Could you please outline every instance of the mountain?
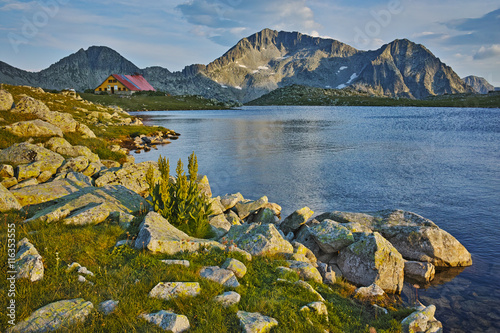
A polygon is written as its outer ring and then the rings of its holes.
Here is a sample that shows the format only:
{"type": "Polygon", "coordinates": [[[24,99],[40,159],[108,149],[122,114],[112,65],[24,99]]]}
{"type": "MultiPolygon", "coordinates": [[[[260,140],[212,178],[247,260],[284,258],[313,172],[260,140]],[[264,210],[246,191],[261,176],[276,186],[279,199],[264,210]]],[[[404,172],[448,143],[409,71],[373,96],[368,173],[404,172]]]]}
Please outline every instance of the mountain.
{"type": "Polygon", "coordinates": [[[466,77],[462,79],[465,83],[471,87],[477,92],[482,94],[486,94],[490,91],[495,91],[495,87],[488,82],[487,80],[482,77],[479,77],[471,75],[466,77]]]}
{"type": "Polygon", "coordinates": [[[191,65],[176,73],[161,67],[139,68],[115,51],[107,47],[93,46],[86,50],[82,49],[37,73],[27,72],[0,62],[0,82],[12,84],[23,84],[52,89],[74,88],[80,91],[98,86],[110,73],[132,74],[136,72],[142,74],[157,89],[167,91],[172,94],[194,94],[223,101],[232,100],[247,102],[259,97],[277,88],[296,84],[322,88],[339,88],[350,87],[371,94],[395,97],[422,98],[433,95],[473,92],[472,88],[465,84],[452,69],[444,64],[427,49],[406,39],[393,41],[374,51],[361,51],[341,42],[331,39],[314,37],[295,32],[288,32],[266,29],[241,40],[221,57],[206,65],[191,65]]]}

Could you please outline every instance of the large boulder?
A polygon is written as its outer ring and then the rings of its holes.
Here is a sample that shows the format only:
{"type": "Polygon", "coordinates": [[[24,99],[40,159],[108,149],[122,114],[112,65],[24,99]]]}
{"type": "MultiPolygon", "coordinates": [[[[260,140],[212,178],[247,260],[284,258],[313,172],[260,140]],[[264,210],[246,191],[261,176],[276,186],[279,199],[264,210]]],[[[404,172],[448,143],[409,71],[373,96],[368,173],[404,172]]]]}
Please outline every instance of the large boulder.
{"type": "Polygon", "coordinates": [[[15,260],[16,269],[17,273],[16,278],[20,279],[23,278],[29,279],[32,282],[34,282],[42,279],[44,275],[44,268],[42,258],[33,244],[31,244],[27,238],[23,238],[17,245],[17,252],[15,260]]]}
{"type": "Polygon", "coordinates": [[[45,148],[49,149],[57,153],[65,156],[72,157],[84,156],[91,162],[100,162],[99,156],[91,151],[90,149],[84,146],[73,146],[67,141],[63,138],[53,137],[44,144],[45,148]]]}
{"type": "Polygon", "coordinates": [[[341,224],[331,220],[325,218],[321,223],[310,226],[309,232],[323,252],[328,253],[335,253],[344,248],[354,243],[354,238],[352,232],[341,224]]]}
{"type": "Polygon", "coordinates": [[[280,229],[284,232],[285,235],[290,232],[294,232],[299,229],[301,225],[305,224],[309,218],[311,218],[314,213],[309,207],[304,207],[300,209],[293,212],[290,216],[286,217],[280,225],[280,229]]]}
{"type": "Polygon", "coordinates": [[[11,210],[19,210],[23,207],[22,206],[17,200],[13,194],[2,185],[0,183],[0,212],[5,212],[11,210]]]}
{"type": "Polygon", "coordinates": [[[256,212],[260,209],[264,207],[268,202],[268,197],[264,196],[259,199],[255,201],[241,201],[237,203],[234,207],[235,208],[240,219],[244,219],[250,215],[256,212]]]}
{"type": "Polygon", "coordinates": [[[7,333],[43,332],[54,331],[59,329],[63,329],[67,330],[73,324],[85,321],[86,317],[90,314],[93,308],[93,304],[80,298],[79,299],[65,300],[51,303],[35,311],[25,320],[6,330],[7,333]]]}
{"type": "Polygon", "coordinates": [[[402,291],[404,278],[404,259],[391,243],[385,239],[378,233],[375,232],[366,235],[356,242],[340,251],[338,261],[338,265],[345,278],[355,284],[364,286],[368,286],[375,283],[385,291],[389,293],[399,293],[402,291]]]}
{"type": "Polygon", "coordinates": [[[5,126],[5,129],[12,134],[21,137],[49,137],[54,136],[63,137],[63,133],[60,128],[49,123],[39,119],[34,119],[36,120],[23,121],[11,124],[12,125],[5,126]]]}
{"type": "Polygon", "coordinates": [[[220,198],[222,206],[224,207],[224,211],[225,211],[232,208],[239,202],[244,200],[244,199],[241,193],[237,192],[239,193],[233,194],[227,194],[224,196],[220,198]]]}
{"type": "Polygon", "coordinates": [[[306,281],[311,281],[311,280],[317,283],[322,283],[323,279],[319,271],[312,264],[304,262],[299,261],[289,260],[288,263],[290,264],[290,268],[298,274],[300,278],[306,281]]]}
{"type": "Polygon", "coordinates": [[[45,171],[49,171],[53,174],[55,174],[64,161],[64,157],[45,148],[25,142],[23,143],[15,144],[7,148],[0,151],[0,163],[14,164],[18,165],[17,169],[18,181],[30,178],[36,178],[41,173],[45,171]]]}
{"type": "Polygon", "coordinates": [[[174,333],[180,333],[189,330],[190,326],[189,321],[187,317],[183,315],[179,315],[169,311],[162,310],[156,313],[146,314],[141,314],[139,317],[144,319],[156,325],[162,329],[174,333]]]}
{"type": "Polygon", "coordinates": [[[432,264],[427,262],[407,261],[404,268],[405,278],[421,283],[428,283],[434,278],[435,274],[435,266],[432,264]]]}
{"type": "Polygon", "coordinates": [[[217,215],[209,217],[209,223],[211,227],[211,229],[214,233],[216,236],[216,238],[220,238],[224,236],[230,229],[232,225],[226,218],[227,217],[223,214],[219,215],[217,215]]]}
{"type": "Polygon", "coordinates": [[[222,249],[225,248],[222,245],[214,241],[202,239],[194,238],[179,230],[173,226],[164,218],[159,214],[155,212],[149,212],[144,219],[139,228],[139,233],[135,243],[135,248],[140,249],[145,248],[154,253],[158,253],[175,254],[184,251],[195,252],[201,247],[218,247],[222,249]]]}
{"type": "Polygon", "coordinates": [[[51,110],[42,102],[29,96],[26,96],[21,99],[11,111],[15,113],[17,112],[37,115],[39,117],[45,114],[51,110]]]}
{"type": "Polygon", "coordinates": [[[279,232],[273,224],[246,224],[244,225],[236,225],[232,226],[228,233],[220,240],[221,242],[234,243],[240,248],[248,252],[252,255],[275,254],[279,253],[284,254],[288,254],[293,253],[293,246],[281,236],[279,232]]]}
{"type": "Polygon", "coordinates": [[[8,91],[0,89],[0,111],[7,111],[11,109],[14,102],[14,100],[12,96],[8,91]]]}
{"type": "Polygon", "coordinates": [[[79,177],[79,174],[70,174],[64,179],[60,179],[45,183],[31,186],[24,187],[17,189],[9,190],[22,206],[35,205],[55,200],[76,192],[84,188],[91,186],[91,183],[83,177],[79,177]]]}
{"type": "Polygon", "coordinates": [[[40,220],[46,222],[51,222],[61,220],[63,223],[71,225],[92,225],[100,223],[109,218],[118,219],[120,223],[124,220],[129,221],[134,215],[139,213],[148,207],[147,202],[140,196],[122,186],[106,186],[101,188],[89,187],[84,188],[74,193],[52,201],[50,206],[41,210],[25,222],[40,220]]]}
{"type": "Polygon", "coordinates": [[[442,324],[434,317],[436,309],[436,305],[430,305],[426,307],[418,310],[413,313],[404,319],[401,324],[402,330],[403,333],[430,332],[442,332],[442,324]]]}
{"type": "Polygon", "coordinates": [[[99,177],[95,181],[95,186],[99,187],[109,185],[121,185],[141,195],[146,196],[149,192],[149,186],[146,180],[146,175],[151,165],[154,167],[156,179],[160,177],[160,173],[153,162],[144,162],[136,164],[124,164],[123,168],[115,169],[109,169],[101,173],[99,177]]]}
{"type": "Polygon", "coordinates": [[[269,332],[273,327],[278,326],[278,321],[273,318],[265,316],[259,313],[251,313],[242,311],[238,311],[237,316],[240,322],[240,324],[244,333],[262,333],[269,332]]]}

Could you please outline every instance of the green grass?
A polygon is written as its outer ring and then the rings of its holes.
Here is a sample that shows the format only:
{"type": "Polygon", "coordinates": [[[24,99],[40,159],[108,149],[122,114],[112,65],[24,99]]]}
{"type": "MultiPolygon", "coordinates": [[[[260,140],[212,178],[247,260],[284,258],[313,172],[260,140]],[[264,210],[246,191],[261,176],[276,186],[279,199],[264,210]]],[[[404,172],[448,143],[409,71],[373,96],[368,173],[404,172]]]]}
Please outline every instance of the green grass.
{"type": "MultiPolygon", "coordinates": [[[[17,241],[26,236],[36,247],[44,261],[45,273],[43,280],[33,283],[23,280],[17,280],[16,312],[18,321],[27,317],[35,310],[49,303],[65,299],[82,298],[94,304],[94,309],[85,322],[71,327],[71,332],[162,332],[159,328],[137,317],[142,313],[156,312],[163,309],[187,316],[192,327],[190,332],[239,332],[239,322],[235,314],[239,310],[262,313],[278,320],[279,326],[271,332],[367,332],[372,325],[379,332],[400,332],[399,322],[408,314],[407,310],[392,311],[387,315],[376,315],[369,306],[341,296],[346,289],[353,289],[341,283],[333,288],[320,284],[311,284],[326,298],[330,321],[315,315],[304,315],[298,311],[303,305],[316,300],[315,296],[292,285],[275,282],[279,276],[275,268],[286,263],[278,256],[254,257],[250,263],[237,253],[228,253],[219,249],[174,255],[152,254],[144,250],[136,250],[125,246],[114,248],[115,241],[131,237],[132,231],[126,232],[113,223],[104,223],[96,226],[80,227],[71,227],[56,223],[21,224],[26,216],[12,212],[0,215],[0,262],[7,263],[7,223],[17,223],[16,234],[17,241]],[[203,266],[220,265],[229,257],[233,257],[245,263],[248,269],[247,275],[239,280],[241,286],[235,289],[242,297],[240,304],[226,309],[213,301],[214,297],[224,292],[224,288],[216,283],[200,278],[199,271],[203,266]],[[148,298],[148,293],[157,283],[170,281],[200,282],[202,293],[195,298],[180,298],[169,301],[148,298]],[[95,286],[77,282],[77,273],[65,273],[66,266],[77,261],[96,275],[88,278],[95,286]],[[105,317],[97,311],[98,303],[110,299],[119,300],[115,313],[105,317]],[[191,264],[189,268],[165,265],[159,260],[171,258],[189,260],[191,264]]],[[[0,331],[8,327],[5,311],[0,311],[0,331]]],[[[6,296],[7,281],[4,277],[0,281],[0,291],[6,296]]],[[[287,277],[294,281],[299,279],[294,272],[287,277]]],[[[6,306],[7,298],[3,297],[0,306],[6,306]]]]}
{"type": "Polygon", "coordinates": [[[179,96],[175,96],[164,94],[160,94],[156,93],[150,94],[145,93],[141,94],[137,93],[131,96],[99,94],[101,95],[89,93],[82,93],[81,97],[91,102],[109,106],[116,105],[127,111],[140,111],[173,110],[194,110],[217,109],[228,109],[230,106],[215,100],[211,100],[198,96],[187,95],[179,96]]]}

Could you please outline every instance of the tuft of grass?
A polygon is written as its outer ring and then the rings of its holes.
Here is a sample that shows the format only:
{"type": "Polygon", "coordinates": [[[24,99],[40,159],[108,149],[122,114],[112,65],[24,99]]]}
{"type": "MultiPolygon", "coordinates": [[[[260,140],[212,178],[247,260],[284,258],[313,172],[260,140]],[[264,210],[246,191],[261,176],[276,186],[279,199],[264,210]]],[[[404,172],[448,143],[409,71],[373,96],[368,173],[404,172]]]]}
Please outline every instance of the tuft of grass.
{"type": "Polygon", "coordinates": [[[83,138],[80,134],[76,133],[66,133],[64,136],[69,143],[73,145],[82,145],[88,147],[92,152],[97,154],[102,159],[118,161],[118,162],[123,163],[126,161],[126,155],[122,152],[118,151],[114,152],[109,149],[109,142],[103,139],[97,138],[83,138]]]}

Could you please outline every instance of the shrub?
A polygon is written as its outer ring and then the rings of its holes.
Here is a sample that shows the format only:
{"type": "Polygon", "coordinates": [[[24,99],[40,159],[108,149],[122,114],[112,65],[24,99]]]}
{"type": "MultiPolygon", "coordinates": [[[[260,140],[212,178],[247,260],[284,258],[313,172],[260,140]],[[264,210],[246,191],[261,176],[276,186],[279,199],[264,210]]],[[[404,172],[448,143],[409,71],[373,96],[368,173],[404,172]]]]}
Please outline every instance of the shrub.
{"type": "Polygon", "coordinates": [[[209,215],[213,213],[210,207],[209,199],[205,195],[201,193],[197,180],[198,174],[198,165],[196,156],[193,152],[188,159],[188,164],[189,180],[184,171],[181,159],[177,162],[176,177],[175,181],[170,178],[170,168],[169,161],[160,156],[158,162],[158,166],[161,176],[158,182],[155,181],[153,166],[150,166],[147,175],[147,180],[149,187],[149,193],[152,200],[148,202],[153,206],[154,210],[160,214],[165,218],[173,225],[191,236],[199,238],[209,238],[212,234],[208,219],[209,215]]]}

